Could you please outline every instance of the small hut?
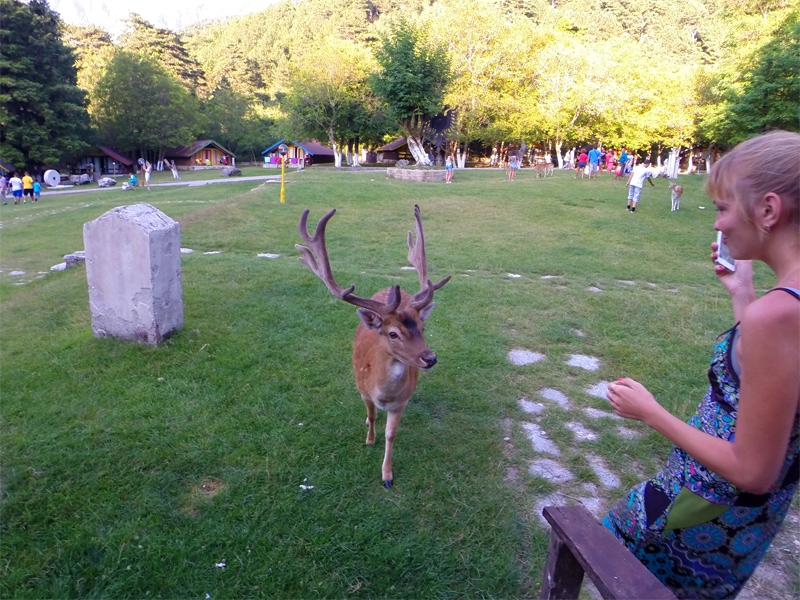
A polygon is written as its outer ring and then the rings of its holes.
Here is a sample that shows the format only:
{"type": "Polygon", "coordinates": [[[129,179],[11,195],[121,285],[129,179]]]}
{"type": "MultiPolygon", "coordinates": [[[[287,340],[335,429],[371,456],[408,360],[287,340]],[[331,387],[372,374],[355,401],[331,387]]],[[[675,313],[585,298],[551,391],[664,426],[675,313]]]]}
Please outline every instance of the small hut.
{"type": "Polygon", "coordinates": [[[193,144],[164,150],[164,157],[175,163],[179,170],[191,170],[211,168],[223,168],[234,164],[235,155],[224,147],[212,140],[197,140],[193,144]]]}

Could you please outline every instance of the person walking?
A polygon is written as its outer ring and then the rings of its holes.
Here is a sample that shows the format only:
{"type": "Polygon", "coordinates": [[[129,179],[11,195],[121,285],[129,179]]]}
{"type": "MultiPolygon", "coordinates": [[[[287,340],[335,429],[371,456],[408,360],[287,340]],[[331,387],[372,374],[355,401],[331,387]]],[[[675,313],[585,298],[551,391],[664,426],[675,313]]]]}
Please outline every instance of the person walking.
{"type": "Polygon", "coordinates": [[[0,174],[0,199],[3,205],[7,205],[8,203],[7,198],[7,194],[9,186],[8,179],[5,174],[0,174]]]}
{"type": "Polygon", "coordinates": [[[12,195],[14,199],[14,204],[19,204],[22,198],[23,194],[23,185],[22,180],[18,177],[18,173],[14,172],[12,177],[8,180],[12,191],[12,195]]]}
{"type": "Polygon", "coordinates": [[[41,192],[41,186],[40,182],[34,180],[33,185],[33,202],[38,202],[40,198],[41,192]]]}
{"type": "Polygon", "coordinates": [[[508,169],[507,167],[508,177],[508,181],[514,181],[516,172],[519,166],[517,155],[514,153],[510,153],[509,156],[508,169]]]}
{"type": "MultiPolygon", "coordinates": [[[[779,131],[760,135],[740,144],[717,161],[706,182],[706,191],[718,209],[714,228],[720,232],[734,260],[734,272],[716,264],[714,272],[731,297],[735,325],[716,339],[708,375],[710,385],[693,417],[686,423],[669,413],[640,382],[624,377],[609,385],[608,400],[618,416],[641,421],[675,444],[663,469],[655,477],[634,487],[606,516],[602,523],[666,586],[679,598],[735,598],[760,563],[789,510],[800,478],[800,179],[797,175],[797,158],[800,154],[800,134],[779,131]],[[775,286],[758,299],[753,280],[753,260],[764,262],[774,273],[775,286]]],[[[712,242],[711,260],[716,260],[719,248],[712,242]]]]}
{"type": "Polygon", "coordinates": [[[625,147],[623,147],[620,156],[618,160],[618,166],[616,172],[615,181],[619,180],[620,176],[625,173],[626,166],[629,159],[629,156],[625,147]]]}
{"type": "Polygon", "coordinates": [[[447,184],[451,183],[453,175],[454,167],[454,159],[452,153],[448,153],[445,160],[446,180],[447,184]]]}
{"type": "Polygon", "coordinates": [[[626,185],[629,189],[628,195],[627,210],[631,213],[635,213],[637,205],[640,199],[642,188],[646,178],[653,187],[653,173],[650,168],[650,159],[646,158],[642,164],[636,166],[630,174],[626,185]]]}
{"type": "Polygon", "coordinates": [[[585,170],[588,159],[588,154],[582,149],[578,159],[574,178],[577,178],[579,171],[581,175],[581,179],[584,179],[585,170]]]}
{"type": "Polygon", "coordinates": [[[28,171],[25,171],[22,178],[23,192],[23,204],[27,201],[25,196],[29,196],[33,202],[34,201],[33,190],[33,178],[30,176],[28,171]]]}
{"type": "Polygon", "coordinates": [[[588,154],[589,166],[589,178],[591,179],[596,177],[599,171],[599,163],[601,155],[601,151],[596,148],[597,147],[592,147],[588,154]]]}

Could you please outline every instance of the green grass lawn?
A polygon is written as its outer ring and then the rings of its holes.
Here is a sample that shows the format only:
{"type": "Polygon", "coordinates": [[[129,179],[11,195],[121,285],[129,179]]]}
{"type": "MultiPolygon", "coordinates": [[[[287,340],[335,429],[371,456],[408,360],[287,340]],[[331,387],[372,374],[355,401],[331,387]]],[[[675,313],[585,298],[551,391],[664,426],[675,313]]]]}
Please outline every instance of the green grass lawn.
{"type": "MultiPolygon", "coordinates": [[[[43,199],[38,205],[0,206],[0,344],[2,443],[0,482],[0,596],[5,597],[201,598],[300,597],[507,598],[537,596],[548,538],[538,519],[536,504],[555,491],[574,498],[593,494],[605,507],[658,467],[669,444],[637,423],[623,423],[640,436],[627,440],[612,419],[588,419],[583,408],[608,409],[605,401],[584,392],[591,385],[624,375],[638,378],[672,411],[686,418],[704,393],[707,362],[715,336],[733,323],[730,305],[708,262],[715,213],[698,176],[681,177],[684,193],[681,212],[671,213],[666,179],[645,187],[637,215],[625,212],[626,187],[605,174],[598,180],[574,180],[570,171],[542,180],[525,169],[510,183],[502,170],[457,171],[452,185],[418,184],[387,179],[383,171],[341,172],[311,169],[287,175],[286,204],[278,203],[279,185],[242,182],[200,187],[163,187],[123,194],[116,190],[43,199]],[[365,447],[365,412],[351,373],[352,336],[358,320],[354,307],[334,299],[314,275],[296,260],[297,223],[304,208],[311,209],[311,226],[332,207],[339,209],[326,234],[336,281],[366,296],[397,282],[415,293],[416,273],[407,271],[405,233],[413,227],[413,203],[421,204],[431,280],[454,277],[438,294],[425,336],[440,361],[421,381],[399,427],[394,456],[394,488],[382,488],[383,414],[376,448],[365,447]],[[182,224],[182,245],[196,252],[183,256],[184,329],[157,349],[92,337],[85,268],[49,273],[67,252],[83,249],[82,226],[116,205],[146,200],[182,224]],[[538,422],[561,452],[557,460],[576,477],[563,486],[529,473],[529,462],[539,457],[526,436],[524,422],[538,422]],[[620,488],[605,489],[586,458],[597,455],[621,480],[620,488]],[[547,355],[539,364],[517,367],[506,359],[513,348],[547,355]],[[571,353],[598,357],[601,368],[591,372],[565,364],[571,353]],[[598,434],[594,441],[576,442],[566,425],[577,420],[598,434]],[[545,401],[538,393],[548,387],[569,396],[571,411],[545,401]],[[520,398],[548,405],[538,416],[521,410],[520,398]]],[[[772,280],[759,268],[756,286],[766,289],[772,280]]]]}

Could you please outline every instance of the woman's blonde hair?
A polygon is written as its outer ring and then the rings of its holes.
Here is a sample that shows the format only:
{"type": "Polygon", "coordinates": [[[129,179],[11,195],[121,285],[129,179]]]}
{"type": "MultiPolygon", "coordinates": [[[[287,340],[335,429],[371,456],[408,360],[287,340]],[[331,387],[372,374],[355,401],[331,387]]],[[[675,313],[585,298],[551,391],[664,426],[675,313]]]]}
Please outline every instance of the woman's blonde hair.
{"type": "Polygon", "coordinates": [[[752,138],[736,146],[714,164],[705,185],[706,193],[712,198],[732,198],[737,208],[745,218],[752,222],[753,213],[758,201],[770,192],[781,195],[789,224],[800,222],[800,134],[786,131],[772,131],[752,138]]]}

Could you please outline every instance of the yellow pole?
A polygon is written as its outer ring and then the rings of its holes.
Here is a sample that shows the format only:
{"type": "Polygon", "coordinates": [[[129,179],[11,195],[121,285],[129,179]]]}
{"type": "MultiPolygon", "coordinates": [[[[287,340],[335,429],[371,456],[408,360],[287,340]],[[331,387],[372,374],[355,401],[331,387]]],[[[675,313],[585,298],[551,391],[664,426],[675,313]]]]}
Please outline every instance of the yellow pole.
{"type": "Polygon", "coordinates": [[[281,183],[280,200],[281,204],[285,202],[285,186],[284,182],[285,164],[285,155],[282,155],[281,166],[281,183]]]}

